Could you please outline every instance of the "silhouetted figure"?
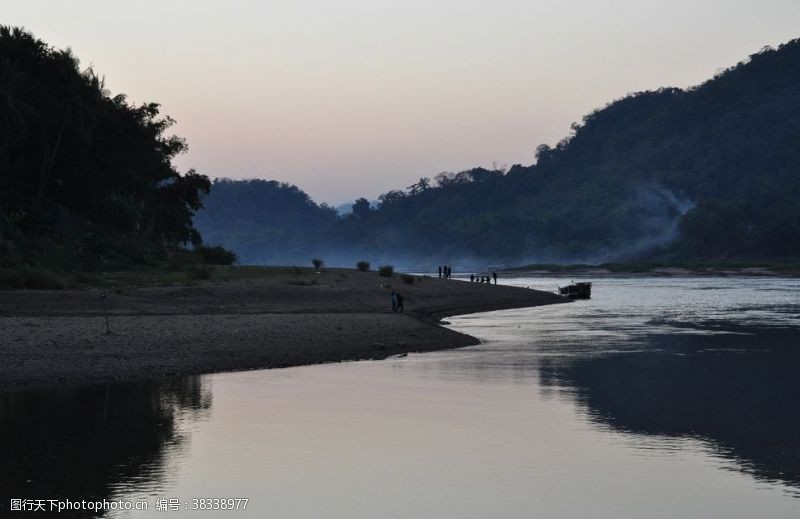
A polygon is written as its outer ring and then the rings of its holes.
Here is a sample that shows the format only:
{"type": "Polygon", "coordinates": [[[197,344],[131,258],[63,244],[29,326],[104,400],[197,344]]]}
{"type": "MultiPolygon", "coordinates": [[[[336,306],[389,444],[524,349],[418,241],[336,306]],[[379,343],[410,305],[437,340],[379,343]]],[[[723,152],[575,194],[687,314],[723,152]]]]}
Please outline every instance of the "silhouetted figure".
{"type": "Polygon", "coordinates": [[[447,265],[449,266],[446,266],[446,275],[447,279],[450,279],[452,273],[451,266],[447,265]]]}
{"type": "Polygon", "coordinates": [[[402,294],[398,293],[396,294],[397,302],[397,312],[402,313],[404,309],[404,297],[402,294]]]}
{"type": "Polygon", "coordinates": [[[438,270],[438,275],[439,279],[441,279],[443,274],[443,270],[441,265],[439,265],[438,270]]]}
{"type": "Polygon", "coordinates": [[[393,312],[397,312],[399,302],[398,295],[395,291],[391,291],[391,298],[392,310],[393,312]]]}
{"type": "Polygon", "coordinates": [[[470,276],[470,281],[473,282],[475,281],[475,276],[476,275],[472,274],[470,276]]]}
{"type": "Polygon", "coordinates": [[[494,281],[495,286],[497,283],[497,273],[493,271],[492,274],[494,281]]]}

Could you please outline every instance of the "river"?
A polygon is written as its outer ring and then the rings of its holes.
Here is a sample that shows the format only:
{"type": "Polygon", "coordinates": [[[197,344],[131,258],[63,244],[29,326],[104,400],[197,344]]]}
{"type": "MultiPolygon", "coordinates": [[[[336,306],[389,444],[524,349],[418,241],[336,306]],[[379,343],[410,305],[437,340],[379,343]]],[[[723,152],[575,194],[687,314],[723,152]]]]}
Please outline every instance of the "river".
{"type": "MultiPolygon", "coordinates": [[[[212,512],[193,510],[195,499],[248,499],[246,509],[224,514],[233,517],[419,518],[560,517],[664,517],[699,518],[800,517],[800,280],[771,278],[636,278],[594,279],[593,299],[567,304],[453,317],[447,326],[482,339],[480,346],[392,359],[190,377],[145,382],[0,391],[0,487],[4,498],[147,501],[149,511],[110,510],[105,517],[194,517],[212,512]],[[157,511],[171,499],[177,510],[157,511]]],[[[500,282],[552,291],[564,279],[518,278],[500,282]]]]}

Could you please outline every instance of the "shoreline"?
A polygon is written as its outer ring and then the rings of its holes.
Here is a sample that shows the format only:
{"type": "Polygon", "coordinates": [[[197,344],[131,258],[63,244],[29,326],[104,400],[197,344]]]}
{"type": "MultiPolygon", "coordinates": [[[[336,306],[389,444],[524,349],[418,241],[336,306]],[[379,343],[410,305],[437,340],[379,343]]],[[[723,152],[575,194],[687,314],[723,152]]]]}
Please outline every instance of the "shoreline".
{"type": "Polygon", "coordinates": [[[100,299],[101,289],[42,291],[0,291],[0,387],[24,387],[150,379],[164,377],[287,367],[356,360],[383,359],[400,354],[450,349],[480,344],[476,338],[439,326],[442,317],[567,302],[565,298],[551,293],[522,288],[419,277],[409,286],[396,278],[380,278],[376,273],[334,269],[317,273],[310,271],[261,279],[203,283],[190,286],[143,287],[106,291],[106,299],[100,299]],[[391,313],[388,296],[394,288],[406,296],[406,314],[391,313]],[[107,310],[111,334],[106,334],[104,303],[107,310]]]}
{"type": "Polygon", "coordinates": [[[577,275],[616,278],[621,278],[634,276],[639,277],[780,277],[800,278],[800,265],[795,264],[753,265],[744,264],[740,265],[708,264],[687,265],[683,264],[621,263],[617,264],[585,265],[532,265],[508,269],[501,269],[497,271],[504,275],[516,277],[555,277],[567,275],[577,275]]]}

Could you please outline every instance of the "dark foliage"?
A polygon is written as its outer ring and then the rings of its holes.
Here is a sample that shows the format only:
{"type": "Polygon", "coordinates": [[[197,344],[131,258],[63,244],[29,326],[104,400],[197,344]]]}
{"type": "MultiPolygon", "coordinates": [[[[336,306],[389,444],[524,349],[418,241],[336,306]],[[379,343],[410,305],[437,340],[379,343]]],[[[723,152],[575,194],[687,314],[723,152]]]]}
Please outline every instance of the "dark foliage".
{"type": "Polygon", "coordinates": [[[170,162],[187,148],[184,139],[164,134],[175,121],[160,115],[157,103],[131,105],[124,95],[111,96],[92,68],[81,71],[76,57],[68,50],[56,50],[19,28],[0,26],[0,241],[13,243],[14,261],[30,263],[42,262],[64,267],[87,268],[107,267],[112,261],[141,261],[170,247],[200,243],[200,234],[193,228],[192,219],[210,185],[207,178],[192,171],[181,176],[170,162]]]}
{"type": "Polygon", "coordinates": [[[383,265],[378,268],[378,274],[382,277],[392,277],[394,273],[394,267],[391,265],[383,265]]]}
{"type": "Polygon", "coordinates": [[[358,262],[357,262],[356,266],[359,271],[364,272],[368,271],[370,267],[370,263],[366,261],[360,261],[358,262]]]}

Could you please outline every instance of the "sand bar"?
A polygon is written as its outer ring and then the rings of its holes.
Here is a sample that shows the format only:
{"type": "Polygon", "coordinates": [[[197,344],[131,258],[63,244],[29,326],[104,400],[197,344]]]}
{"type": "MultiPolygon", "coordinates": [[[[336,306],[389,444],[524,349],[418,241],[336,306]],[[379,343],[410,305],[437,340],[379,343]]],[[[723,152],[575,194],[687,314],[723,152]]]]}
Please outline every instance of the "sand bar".
{"type": "Polygon", "coordinates": [[[118,289],[90,289],[47,291],[0,291],[0,386],[10,386],[105,381],[293,366],[336,361],[383,358],[403,353],[439,350],[477,344],[477,339],[436,325],[444,316],[566,302],[564,298],[550,293],[520,288],[426,278],[409,285],[396,278],[382,278],[375,273],[346,270],[325,270],[321,274],[307,273],[298,277],[201,283],[193,285],[118,289]],[[391,313],[390,292],[394,289],[405,295],[405,314],[391,313]],[[108,313],[111,334],[106,334],[104,302],[108,313]]]}

